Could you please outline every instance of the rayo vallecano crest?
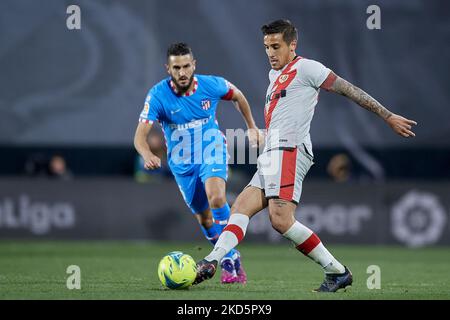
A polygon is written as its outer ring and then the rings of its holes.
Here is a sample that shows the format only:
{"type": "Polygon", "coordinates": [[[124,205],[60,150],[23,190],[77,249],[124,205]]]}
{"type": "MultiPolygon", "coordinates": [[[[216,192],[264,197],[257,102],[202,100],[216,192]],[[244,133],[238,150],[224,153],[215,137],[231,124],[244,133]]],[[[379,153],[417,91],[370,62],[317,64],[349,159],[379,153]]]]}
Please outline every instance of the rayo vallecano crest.
{"type": "Polygon", "coordinates": [[[284,83],[287,79],[288,81],[289,75],[287,74],[282,75],[280,76],[278,81],[280,82],[278,83],[284,83]]]}

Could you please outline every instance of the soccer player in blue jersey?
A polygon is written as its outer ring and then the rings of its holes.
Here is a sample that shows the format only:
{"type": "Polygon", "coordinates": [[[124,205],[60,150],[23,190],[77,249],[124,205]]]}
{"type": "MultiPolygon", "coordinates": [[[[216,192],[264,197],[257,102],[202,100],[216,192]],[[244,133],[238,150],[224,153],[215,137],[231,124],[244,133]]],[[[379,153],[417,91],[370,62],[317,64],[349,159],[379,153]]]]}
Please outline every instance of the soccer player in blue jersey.
{"type": "MultiPolygon", "coordinates": [[[[168,163],[186,203],[196,217],[206,238],[214,245],[227,222],[230,214],[230,208],[226,200],[227,158],[226,138],[219,128],[215,113],[219,100],[231,100],[242,115],[248,129],[249,143],[254,146],[263,141],[253,119],[250,107],[245,97],[239,89],[221,77],[195,74],[196,62],[189,46],[184,43],[177,43],[170,46],[167,53],[167,71],[170,76],[157,84],[150,90],[145,100],[145,104],[140,116],[134,139],[135,148],[143,158],[147,169],[155,169],[161,166],[161,160],[153,154],[147,143],[147,137],[154,122],[158,121],[163,129],[168,149],[168,163]]],[[[247,279],[238,251],[234,248],[221,260],[222,274],[221,283],[245,283],[247,279]]]]}

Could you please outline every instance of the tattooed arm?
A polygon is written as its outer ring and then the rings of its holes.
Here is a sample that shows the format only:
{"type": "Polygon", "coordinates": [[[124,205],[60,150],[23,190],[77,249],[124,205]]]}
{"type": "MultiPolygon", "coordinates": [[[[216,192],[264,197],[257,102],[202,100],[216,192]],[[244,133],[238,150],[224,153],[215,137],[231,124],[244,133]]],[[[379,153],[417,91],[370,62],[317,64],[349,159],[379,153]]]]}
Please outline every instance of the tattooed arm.
{"type": "Polygon", "coordinates": [[[347,97],[362,107],[376,114],[386,121],[391,128],[398,134],[404,137],[414,137],[415,135],[411,130],[412,126],[417,124],[415,121],[407,119],[399,115],[393,113],[383,106],[376,100],[364,91],[338,76],[332,72],[330,74],[322,86],[326,90],[340,94],[347,97]]]}

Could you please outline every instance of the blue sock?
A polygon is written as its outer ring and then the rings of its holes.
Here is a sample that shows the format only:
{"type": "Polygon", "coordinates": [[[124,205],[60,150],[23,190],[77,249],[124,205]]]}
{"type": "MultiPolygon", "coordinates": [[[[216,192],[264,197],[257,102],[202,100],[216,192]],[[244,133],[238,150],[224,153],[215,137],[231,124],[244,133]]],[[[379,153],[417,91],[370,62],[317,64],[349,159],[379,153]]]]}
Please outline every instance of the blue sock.
{"type": "Polygon", "coordinates": [[[200,226],[207,240],[212,243],[213,247],[217,241],[219,237],[219,234],[216,229],[214,225],[213,225],[207,229],[201,225],[200,226]]]}
{"type": "MultiPolygon", "coordinates": [[[[225,227],[227,225],[230,214],[230,207],[227,202],[223,207],[215,209],[211,209],[211,210],[213,214],[214,225],[216,229],[218,234],[220,235],[225,227]]],[[[229,253],[224,256],[232,258],[235,253],[237,253],[237,250],[233,248],[229,253]]]]}

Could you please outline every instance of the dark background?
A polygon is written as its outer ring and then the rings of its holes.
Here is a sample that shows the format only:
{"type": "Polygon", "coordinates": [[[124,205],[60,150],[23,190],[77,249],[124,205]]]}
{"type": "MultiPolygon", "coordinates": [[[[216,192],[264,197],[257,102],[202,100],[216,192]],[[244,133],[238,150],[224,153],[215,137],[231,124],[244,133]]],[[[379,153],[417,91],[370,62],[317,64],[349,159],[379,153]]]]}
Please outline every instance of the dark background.
{"type": "MultiPolygon", "coordinates": [[[[164,67],[166,47],[173,42],[184,41],[190,44],[196,57],[198,73],[221,75],[239,87],[245,94],[251,104],[257,124],[263,129],[263,107],[269,67],[262,44],[261,25],[277,18],[289,18],[300,29],[298,54],[321,62],[343,77],[364,89],[392,111],[417,121],[415,139],[404,139],[394,134],[382,120],[342,97],[322,92],[312,125],[311,133],[316,159],[309,177],[327,179],[326,165],[335,153],[344,152],[350,156],[355,176],[376,180],[409,179],[446,180],[450,178],[450,138],[449,84],[450,25],[448,1],[308,1],[206,0],[188,1],[55,1],[7,0],[0,3],[0,175],[23,175],[26,159],[38,152],[46,156],[56,153],[64,155],[71,170],[78,176],[107,175],[133,175],[135,154],[132,142],[138,116],[148,89],[166,75],[164,67]],[[66,26],[68,4],[78,4],[81,9],[81,30],[68,30],[66,26]],[[376,3],[381,9],[381,30],[368,30],[366,7],[376,3]]],[[[218,112],[218,118],[222,129],[244,127],[244,122],[230,103],[222,102],[218,112]]],[[[249,166],[235,166],[236,170],[251,174],[255,168],[249,166]]]]}

